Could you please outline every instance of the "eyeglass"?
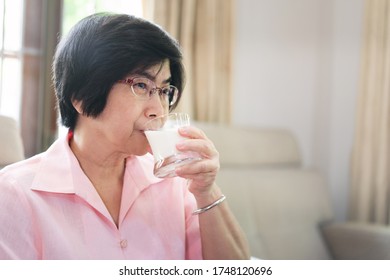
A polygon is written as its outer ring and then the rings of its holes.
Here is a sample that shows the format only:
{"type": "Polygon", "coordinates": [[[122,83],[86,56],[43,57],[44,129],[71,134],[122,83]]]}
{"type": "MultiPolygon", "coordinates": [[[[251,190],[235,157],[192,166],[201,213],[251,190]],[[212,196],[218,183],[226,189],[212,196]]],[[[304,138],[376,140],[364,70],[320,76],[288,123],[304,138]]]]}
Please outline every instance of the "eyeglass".
{"type": "Polygon", "coordinates": [[[117,81],[120,83],[124,83],[129,84],[134,95],[142,99],[149,99],[154,93],[158,93],[160,97],[166,101],[171,108],[177,101],[179,90],[175,86],[171,85],[166,86],[161,88],[156,86],[154,82],[147,78],[141,77],[135,77],[117,81]]]}

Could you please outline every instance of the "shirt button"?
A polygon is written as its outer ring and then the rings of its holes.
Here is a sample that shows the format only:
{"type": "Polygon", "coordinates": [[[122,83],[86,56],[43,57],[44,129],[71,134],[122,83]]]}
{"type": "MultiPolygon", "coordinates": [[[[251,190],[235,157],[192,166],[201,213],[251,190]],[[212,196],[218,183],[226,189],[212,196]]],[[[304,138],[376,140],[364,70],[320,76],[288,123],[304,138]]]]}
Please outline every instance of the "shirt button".
{"type": "Polygon", "coordinates": [[[128,244],[126,239],[124,239],[120,241],[120,244],[121,248],[126,248],[128,244]]]}

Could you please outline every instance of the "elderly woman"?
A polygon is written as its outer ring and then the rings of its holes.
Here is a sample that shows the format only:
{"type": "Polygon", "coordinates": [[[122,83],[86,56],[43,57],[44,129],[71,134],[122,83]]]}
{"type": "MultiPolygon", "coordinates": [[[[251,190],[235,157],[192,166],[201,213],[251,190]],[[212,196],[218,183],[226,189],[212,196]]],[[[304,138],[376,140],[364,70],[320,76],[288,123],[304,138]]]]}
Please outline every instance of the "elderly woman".
{"type": "Polygon", "coordinates": [[[3,169],[0,174],[0,259],[248,259],[249,255],[246,239],[231,213],[220,189],[215,183],[219,165],[218,153],[212,143],[201,130],[194,127],[186,127],[180,130],[180,134],[188,139],[176,145],[178,150],[196,152],[201,155],[202,160],[176,168],[177,177],[161,179],[153,176],[153,158],[144,131],[146,122],[175,108],[180,99],[184,81],[182,55],[176,42],[164,30],[149,22],[129,15],[95,14],[80,21],[58,45],[53,65],[54,82],[62,124],[69,128],[68,136],[57,140],[46,152],[3,169]]]}

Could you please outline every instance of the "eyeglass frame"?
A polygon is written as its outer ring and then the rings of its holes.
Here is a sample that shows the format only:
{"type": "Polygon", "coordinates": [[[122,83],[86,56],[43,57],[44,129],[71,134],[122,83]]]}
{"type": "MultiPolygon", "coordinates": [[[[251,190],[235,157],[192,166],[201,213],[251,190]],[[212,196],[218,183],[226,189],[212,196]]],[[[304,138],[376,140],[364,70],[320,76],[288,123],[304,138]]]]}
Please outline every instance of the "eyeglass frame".
{"type": "Polygon", "coordinates": [[[135,76],[137,77],[122,79],[117,81],[118,83],[122,83],[130,85],[131,90],[132,94],[138,98],[140,98],[146,100],[150,99],[153,94],[157,91],[160,96],[163,94],[163,89],[166,88],[174,88],[176,94],[175,95],[175,99],[173,103],[172,101],[168,104],[170,108],[171,107],[174,106],[177,102],[179,98],[179,92],[178,88],[172,85],[170,85],[162,87],[157,87],[155,83],[156,82],[154,82],[148,78],[139,76],[135,76]],[[133,88],[134,80],[138,78],[146,79],[156,86],[150,90],[148,97],[143,98],[143,96],[137,95],[134,90],[133,88]]]}

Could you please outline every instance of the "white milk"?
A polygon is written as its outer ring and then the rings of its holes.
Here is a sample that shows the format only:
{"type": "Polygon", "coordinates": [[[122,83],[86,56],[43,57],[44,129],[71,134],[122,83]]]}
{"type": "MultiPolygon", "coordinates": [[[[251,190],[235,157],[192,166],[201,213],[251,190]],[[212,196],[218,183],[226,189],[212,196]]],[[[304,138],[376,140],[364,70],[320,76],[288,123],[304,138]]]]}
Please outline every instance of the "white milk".
{"type": "Polygon", "coordinates": [[[176,144],[185,138],[179,135],[178,128],[170,128],[168,129],[152,131],[145,131],[145,134],[148,140],[152,150],[155,159],[158,160],[164,159],[168,157],[178,153],[176,148],[176,144]]]}

